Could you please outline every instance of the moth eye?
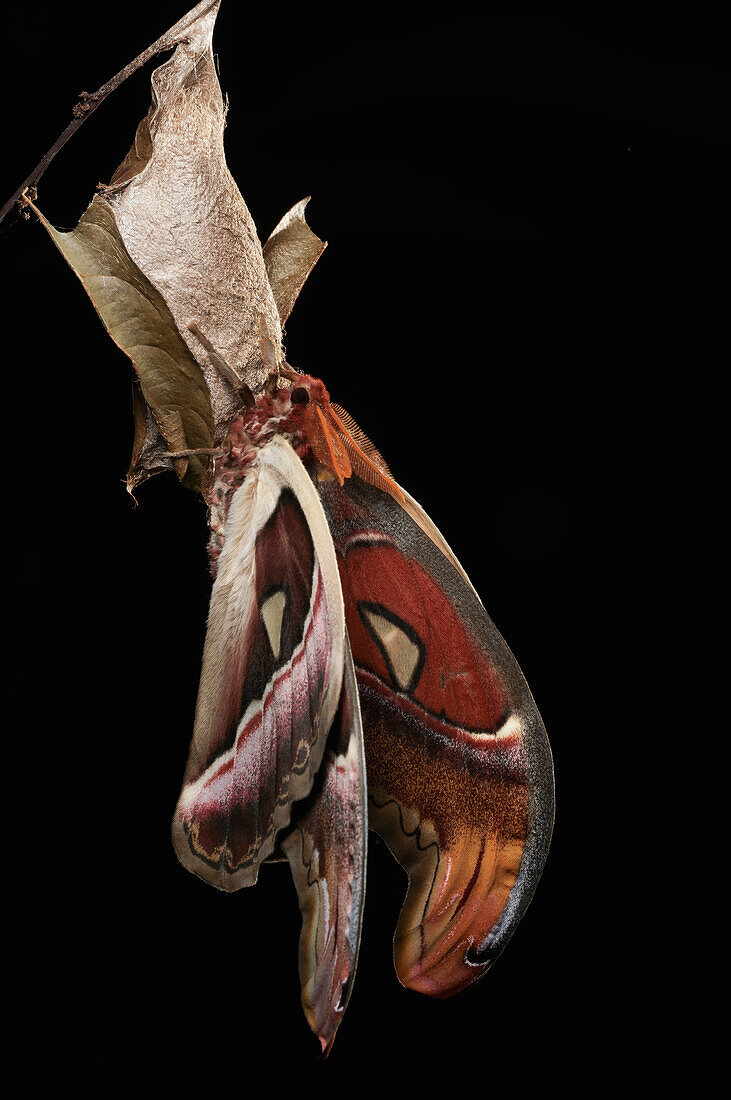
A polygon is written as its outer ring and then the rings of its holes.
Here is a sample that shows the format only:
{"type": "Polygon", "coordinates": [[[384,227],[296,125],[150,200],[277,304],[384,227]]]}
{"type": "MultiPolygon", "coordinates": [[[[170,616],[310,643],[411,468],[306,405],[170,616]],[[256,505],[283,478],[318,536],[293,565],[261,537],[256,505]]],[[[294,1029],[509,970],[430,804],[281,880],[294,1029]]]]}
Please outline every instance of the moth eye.
{"type": "Polygon", "coordinates": [[[304,405],[308,404],[310,397],[308,390],[304,387],[300,386],[293,389],[290,394],[291,403],[304,405]]]}

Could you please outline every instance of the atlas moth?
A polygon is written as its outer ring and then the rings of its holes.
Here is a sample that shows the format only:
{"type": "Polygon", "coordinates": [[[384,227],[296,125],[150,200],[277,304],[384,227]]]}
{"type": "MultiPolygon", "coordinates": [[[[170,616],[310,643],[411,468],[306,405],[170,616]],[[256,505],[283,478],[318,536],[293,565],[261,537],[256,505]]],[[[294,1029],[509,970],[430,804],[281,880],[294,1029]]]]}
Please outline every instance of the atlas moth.
{"type": "Polygon", "coordinates": [[[174,848],[183,866],[224,892],[255,884],[263,861],[288,860],[302,911],[299,964],[304,1012],[325,1053],[330,1050],[352,989],[360,941],[369,827],[379,834],[408,875],[408,887],[393,941],[397,976],[405,986],[435,997],[449,997],[480,979],[505,946],[531,899],[547,855],[553,820],[553,770],[545,729],[522,673],[452,550],[425,512],[394,477],[378,450],[317,378],[293,370],[282,358],[281,327],[324,244],[306,229],[303,199],[278,224],[263,249],[223,158],[224,107],[211,49],[216,3],[195,8],[165,41],[176,51],[153,75],[154,100],[130,153],[69,234],[54,230],[24,191],[23,202],[39,219],[86,288],[110,335],[135,363],[135,440],[127,487],[172,466],[183,484],[202,492],[209,512],[212,594],[191,747],[172,827],[174,848]],[[235,371],[188,313],[197,308],[208,333],[233,339],[235,371]],[[262,314],[258,354],[252,328],[258,302],[281,329],[270,334],[262,314]],[[179,329],[185,324],[207,354],[194,358],[179,329]],[[238,287],[230,325],[220,300],[238,287]],[[221,374],[229,391],[219,408],[212,398],[221,374]],[[241,298],[241,271],[247,271],[253,287],[241,298]],[[165,132],[159,159],[154,142],[165,132]]]}
{"type": "MultiPolygon", "coordinates": [[[[327,1055],[345,1009],[356,969],[365,889],[367,830],[378,832],[408,875],[409,884],[394,939],[394,966],[403,985],[434,997],[448,997],[480,979],[504,947],[529,903],[547,855],[553,820],[553,766],[544,726],[520,669],[451,549],[425,512],[394,479],[384,459],[346,411],[332,402],[323,382],[281,362],[258,399],[241,385],[243,407],[218,453],[207,490],[211,533],[209,551],[214,581],[191,748],[172,829],[176,854],[185,867],[224,892],[255,884],[263,861],[288,860],[302,911],[299,965],[304,1012],[327,1055]]],[[[229,369],[208,345],[222,372],[229,369]]]]}

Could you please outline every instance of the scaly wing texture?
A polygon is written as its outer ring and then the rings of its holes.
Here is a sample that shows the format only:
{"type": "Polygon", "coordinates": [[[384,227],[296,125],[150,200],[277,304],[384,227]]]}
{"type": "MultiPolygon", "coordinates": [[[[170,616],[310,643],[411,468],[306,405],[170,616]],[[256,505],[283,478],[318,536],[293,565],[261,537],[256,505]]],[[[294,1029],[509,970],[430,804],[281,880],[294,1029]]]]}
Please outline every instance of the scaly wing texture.
{"type": "Polygon", "coordinates": [[[319,1036],[324,1054],[329,1053],[349,998],[356,969],[365,889],[367,822],[367,798],[364,749],[357,687],[351,653],[347,641],[341,698],[321,766],[308,799],[296,809],[296,823],[281,844],[289,860],[303,918],[299,949],[299,965],[303,1007],[311,1029],[319,1036]]]}
{"type": "Polygon", "coordinates": [[[330,479],[318,483],[338,555],[347,626],[357,672],[368,766],[369,823],[384,839],[409,875],[409,886],[393,942],[397,975],[404,985],[434,996],[450,996],[481,977],[506,943],[531,898],[547,853],[553,823],[553,771],[545,729],[519,667],[447,545],[411,499],[408,511],[389,494],[353,476],[342,487],[330,479]]]}
{"type": "Polygon", "coordinates": [[[173,840],[179,859],[188,869],[223,890],[234,890],[255,883],[260,863],[274,850],[277,832],[289,823],[292,802],[304,798],[310,791],[340,699],[344,656],[344,613],[335,555],[320,501],[310,479],[289,444],[277,436],[262,449],[232,501],[211,601],[194,731],[180,799],[173,819],[173,840]]]}

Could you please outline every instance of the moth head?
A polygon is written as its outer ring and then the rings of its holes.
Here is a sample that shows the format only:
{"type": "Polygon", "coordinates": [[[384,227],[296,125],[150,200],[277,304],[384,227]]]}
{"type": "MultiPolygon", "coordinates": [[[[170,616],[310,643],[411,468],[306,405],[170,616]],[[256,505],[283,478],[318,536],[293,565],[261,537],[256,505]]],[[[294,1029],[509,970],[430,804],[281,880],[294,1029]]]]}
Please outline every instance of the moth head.
{"type": "Polygon", "coordinates": [[[294,409],[299,408],[305,408],[313,402],[327,408],[330,402],[330,397],[323,383],[319,379],[303,374],[297,376],[293,382],[289,394],[290,401],[294,409]]]}

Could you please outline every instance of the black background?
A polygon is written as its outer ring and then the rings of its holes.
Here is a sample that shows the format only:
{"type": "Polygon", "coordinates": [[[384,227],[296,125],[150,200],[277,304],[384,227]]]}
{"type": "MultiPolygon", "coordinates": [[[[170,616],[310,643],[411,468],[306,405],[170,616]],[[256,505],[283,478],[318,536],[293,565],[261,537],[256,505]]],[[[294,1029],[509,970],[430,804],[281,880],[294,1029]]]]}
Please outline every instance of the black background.
{"type": "MultiPolygon", "coordinates": [[[[167,475],[142,486],[135,509],[123,486],[131,444],[130,367],[103,331],[79,284],[37,224],[13,217],[0,228],[5,331],[5,448],[10,696],[19,706],[6,738],[5,876],[11,885],[9,950],[22,978],[9,987],[18,1052],[29,1038],[61,1074],[144,1073],[159,1085],[199,1068],[249,1089],[252,1066],[267,1067],[271,1089],[329,1076],[339,1087],[376,1086],[397,1072],[419,1090],[446,1069],[456,1084],[475,1071],[483,1086],[603,1083],[648,1046],[643,1022],[657,1007],[657,939],[687,913],[672,886],[678,840],[669,845],[658,798],[652,622],[662,583],[666,494],[678,491],[683,525],[688,524],[687,468],[672,443],[687,441],[695,391],[711,379],[688,308],[692,285],[715,256],[728,166],[728,69],[717,28],[700,22],[472,13],[456,4],[440,15],[397,7],[257,13],[225,0],[213,42],[230,105],[226,155],[263,240],[290,205],[310,194],[309,223],[329,244],[286,326],[288,359],[325,382],[383,452],[396,476],[427,509],[454,548],[526,674],[551,738],[556,767],[557,817],[552,850],[537,895],[508,949],[482,983],[454,1000],[438,1003],[400,989],[392,970],[390,942],[403,891],[401,872],[372,836],[360,967],[351,1003],[329,1061],[323,1067],[299,1007],[296,956],[299,913],[286,869],[264,868],[257,890],[221,897],[178,867],[168,836],[191,731],[209,593],[204,505],[167,475]]],[[[183,13],[181,4],[135,2],[113,10],[37,4],[6,16],[2,202],[61,132],[81,89],[95,90],[183,13]]],[[[128,81],[82,128],[42,179],[38,203],[54,225],[70,228],[125,154],[149,100],[149,69],[128,81]]]]}

